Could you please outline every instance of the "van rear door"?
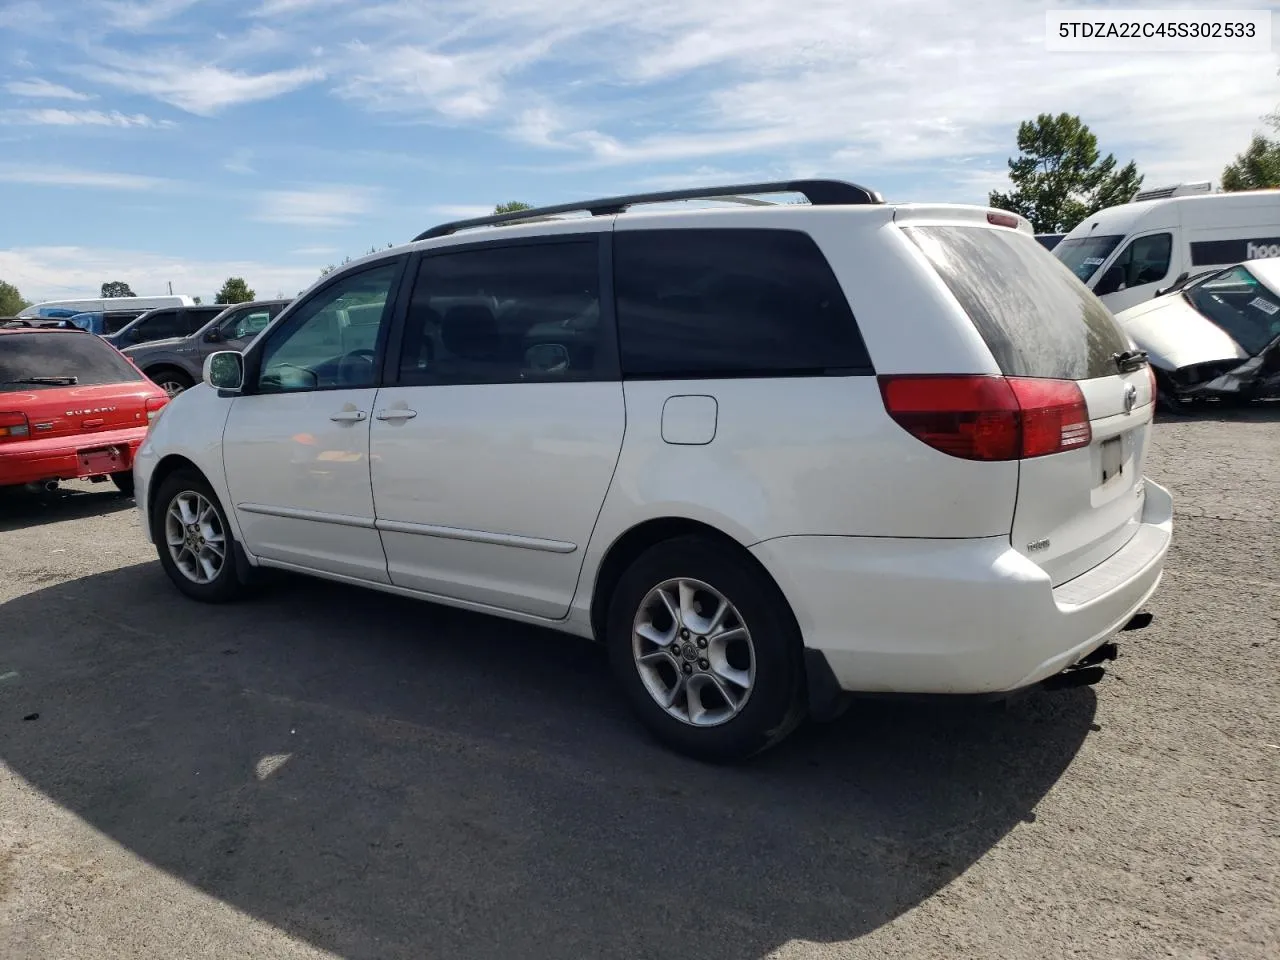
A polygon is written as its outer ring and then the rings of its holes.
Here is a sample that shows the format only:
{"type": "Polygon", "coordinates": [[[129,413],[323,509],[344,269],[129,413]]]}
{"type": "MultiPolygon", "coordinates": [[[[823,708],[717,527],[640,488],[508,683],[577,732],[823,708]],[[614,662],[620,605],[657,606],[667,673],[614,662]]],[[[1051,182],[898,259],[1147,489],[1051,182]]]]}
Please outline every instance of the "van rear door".
{"type": "Polygon", "coordinates": [[[984,339],[1005,377],[1072,382],[1083,399],[1091,435],[1088,442],[1061,452],[1020,460],[1018,492],[1012,518],[1011,545],[1045,570],[1056,585],[1081,574],[1114,554],[1136,533],[1142,512],[1143,474],[1154,409],[1150,367],[1141,363],[1125,371],[1118,360],[1131,349],[1127,338],[1104,305],[1052,255],[1032,238],[1004,228],[958,224],[904,226],[984,339]]]}

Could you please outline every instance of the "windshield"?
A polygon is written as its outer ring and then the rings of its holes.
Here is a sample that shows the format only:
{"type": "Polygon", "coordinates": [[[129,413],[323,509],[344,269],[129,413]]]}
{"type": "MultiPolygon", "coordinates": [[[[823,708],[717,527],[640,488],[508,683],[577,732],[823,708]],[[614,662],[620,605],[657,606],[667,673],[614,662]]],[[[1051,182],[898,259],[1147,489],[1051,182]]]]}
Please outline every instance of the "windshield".
{"type": "Polygon", "coordinates": [[[11,334],[0,336],[0,391],[44,389],[71,386],[89,386],[139,381],[143,379],[142,374],[103,340],[94,335],[60,332],[11,334]]]}
{"type": "Polygon", "coordinates": [[[1280,296],[1263,284],[1246,268],[1239,266],[1209,278],[1184,292],[1184,298],[1200,313],[1227,332],[1250,357],[1256,355],[1280,334],[1280,296]]]}
{"type": "Polygon", "coordinates": [[[1063,240],[1054,247],[1052,252],[1083,282],[1087,283],[1123,239],[1122,235],[1105,235],[1063,240]]]}

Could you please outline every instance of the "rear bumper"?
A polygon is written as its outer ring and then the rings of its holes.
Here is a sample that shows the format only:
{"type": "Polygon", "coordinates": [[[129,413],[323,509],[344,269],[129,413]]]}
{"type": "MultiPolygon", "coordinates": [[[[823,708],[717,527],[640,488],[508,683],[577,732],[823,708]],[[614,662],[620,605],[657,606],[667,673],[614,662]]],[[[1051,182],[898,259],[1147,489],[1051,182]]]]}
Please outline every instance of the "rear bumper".
{"type": "Polygon", "coordinates": [[[131,470],[134,458],[146,435],[147,427],[142,427],[12,443],[0,448],[0,486],[18,485],[49,480],[69,480],[111,472],[127,472],[131,470]],[[114,448],[119,454],[117,462],[109,471],[100,465],[86,467],[79,456],[84,451],[105,449],[114,448]]]}
{"type": "Polygon", "coordinates": [[[944,540],[802,536],[778,538],[755,545],[751,550],[774,576],[792,606],[804,637],[812,674],[822,656],[839,691],[893,694],[1000,694],[1033,685],[1075,664],[1127,624],[1159,585],[1172,535],[1172,500],[1165,489],[1147,480],[1142,524],[1127,544],[1100,565],[1055,588],[1044,570],[1013,549],[1008,537],[944,540]]]}

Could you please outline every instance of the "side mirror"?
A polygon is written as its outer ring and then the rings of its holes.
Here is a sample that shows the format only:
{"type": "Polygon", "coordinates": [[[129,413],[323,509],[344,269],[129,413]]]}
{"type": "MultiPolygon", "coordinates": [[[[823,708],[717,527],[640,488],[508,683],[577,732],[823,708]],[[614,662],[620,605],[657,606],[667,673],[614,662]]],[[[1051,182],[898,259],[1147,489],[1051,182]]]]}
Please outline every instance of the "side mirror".
{"type": "Polygon", "coordinates": [[[208,356],[204,361],[202,379],[208,385],[219,391],[238,392],[243,388],[244,376],[244,362],[242,354],[234,351],[219,351],[208,356]]]}

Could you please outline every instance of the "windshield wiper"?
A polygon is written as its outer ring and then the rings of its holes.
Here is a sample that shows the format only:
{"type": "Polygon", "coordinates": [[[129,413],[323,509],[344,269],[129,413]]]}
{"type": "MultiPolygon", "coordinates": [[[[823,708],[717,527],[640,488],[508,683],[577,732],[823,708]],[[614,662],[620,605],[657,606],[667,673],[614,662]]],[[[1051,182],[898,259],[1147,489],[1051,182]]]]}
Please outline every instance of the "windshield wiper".
{"type": "Polygon", "coordinates": [[[1120,372],[1125,373],[1132,372],[1140,369],[1149,362],[1148,353],[1143,350],[1129,350],[1119,353],[1113,354],[1112,359],[1116,364],[1120,372]]]}
{"type": "Polygon", "coordinates": [[[78,383],[78,377],[72,376],[37,376],[5,381],[6,385],[28,384],[39,385],[74,385],[78,383]]]}

